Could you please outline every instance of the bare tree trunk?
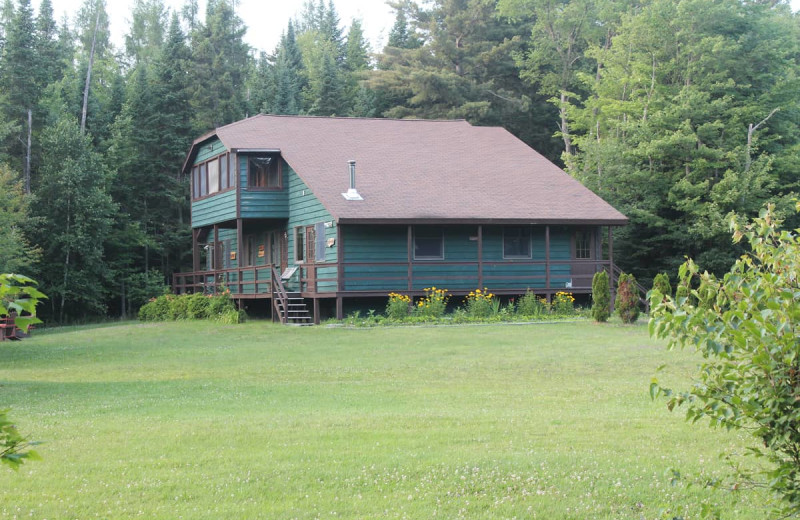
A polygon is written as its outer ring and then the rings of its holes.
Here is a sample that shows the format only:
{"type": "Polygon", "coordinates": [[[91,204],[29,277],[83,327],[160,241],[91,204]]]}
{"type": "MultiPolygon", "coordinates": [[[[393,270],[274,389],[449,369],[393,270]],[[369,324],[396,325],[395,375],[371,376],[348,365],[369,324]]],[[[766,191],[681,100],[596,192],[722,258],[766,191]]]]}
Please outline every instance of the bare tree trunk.
{"type": "Polygon", "coordinates": [[[749,123],[748,130],[747,138],[746,159],[745,172],[749,171],[752,161],[751,153],[752,143],[752,138],[754,133],[760,126],[768,121],[780,108],[776,108],[771,111],[769,115],[757,124],[755,125],[749,123]]]}
{"type": "Polygon", "coordinates": [[[24,170],[25,182],[24,188],[27,195],[31,193],[30,177],[31,169],[31,157],[32,135],[32,109],[27,109],[28,122],[27,145],[26,151],[25,172],[24,170]]]}
{"type": "Polygon", "coordinates": [[[566,92],[562,90],[561,93],[559,110],[561,119],[560,128],[562,136],[565,146],[565,150],[568,155],[573,155],[573,148],[571,142],[571,137],[569,131],[569,127],[567,119],[566,106],[567,97],[566,96],[566,92]]]}
{"type": "Polygon", "coordinates": [[[83,100],[81,124],[81,133],[85,135],[85,130],[88,107],[88,100],[91,77],[95,53],[96,41],[100,17],[100,10],[99,5],[96,7],[97,13],[91,48],[83,96],[83,100]]]}

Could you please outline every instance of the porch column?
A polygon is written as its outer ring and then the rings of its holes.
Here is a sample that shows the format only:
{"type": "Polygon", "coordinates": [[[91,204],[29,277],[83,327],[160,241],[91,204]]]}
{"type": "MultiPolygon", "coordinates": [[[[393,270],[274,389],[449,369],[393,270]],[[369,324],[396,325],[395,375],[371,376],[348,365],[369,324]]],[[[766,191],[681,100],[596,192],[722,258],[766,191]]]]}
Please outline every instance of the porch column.
{"type": "Polygon", "coordinates": [[[199,253],[198,246],[199,248],[198,239],[200,231],[199,229],[192,229],[192,259],[193,257],[192,268],[193,272],[198,272],[200,269],[200,262],[199,253]]]}
{"type": "Polygon", "coordinates": [[[477,232],[477,244],[478,250],[477,254],[478,266],[478,288],[483,288],[483,276],[482,253],[482,225],[479,224],[477,232]]]}
{"type": "Polygon", "coordinates": [[[608,225],[608,240],[609,262],[610,270],[609,274],[610,290],[610,311],[613,313],[615,305],[616,291],[616,285],[617,287],[615,272],[615,266],[613,256],[613,227],[608,225]]]}
{"type": "Polygon", "coordinates": [[[545,229],[545,287],[547,291],[547,297],[548,303],[550,300],[550,258],[550,226],[546,224],[545,229]]]}
{"type": "Polygon", "coordinates": [[[213,289],[215,295],[217,292],[217,277],[216,272],[219,268],[219,246],[219,228],[218,224],[214,224],[214,247],[212,252],[211,250],[212,258],[212,268],[214,278],[213,289]]]}
{"type": "MultiPolygon", "coordinates": [[[[337,262],[337,285],[336,308],[336,319],[341,320],[344,318],[343,309],[343,299],[341,295],[345,288],[345,275],[343,234],[341,224],[337,222],[336,227],[337,262]]],[[[315,311],[315,320],[317,315],[315,311]]]]}
{"type": "Polygon", "coordinates": [[[599,263],[602,261],[602,238],[601,227],[597,226],[594,231],[594,250],[595,267],[594,265],[595,272],[599,272],[602,268],[602,264],[599,263]]]}
{"type": "Polygon", "coordinates": [[[320,312],[319,299],[315,297],[313,299],[313,322],[316,326],[320,324],[320,312]]]}
{"type": "Polygon", "coordinates": [[[237,246],[236,250],[237,268],[238,293],[242,295],[243,289],[242,281],[243,277],[242,269],[244,261],[242,253],[244,249],[243,244],[242,218],[237,218],[237,246]]]}
{"type": "Polygon", "coordinates": [[[413,239],[412,226],[408,224],[407,229],[407,259],[408,263],[407,272],[407,287],[408,291],[413,291],[413,263],[412,265],[413,257],[413,239]]]}

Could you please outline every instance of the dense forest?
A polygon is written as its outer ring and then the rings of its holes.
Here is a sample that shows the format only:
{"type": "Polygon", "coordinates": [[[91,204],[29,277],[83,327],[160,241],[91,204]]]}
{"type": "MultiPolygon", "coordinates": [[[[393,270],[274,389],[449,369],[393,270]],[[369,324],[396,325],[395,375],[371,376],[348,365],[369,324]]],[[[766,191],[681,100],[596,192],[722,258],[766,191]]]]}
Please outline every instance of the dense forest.
{"type": "Polygon", "coordinates": [[[362,20],[341,21],[333,1],[308,0],[296,19],[288,20],[278,46],[269,52],[253,50],[243,40],[249,22],[238,17],[233,0],[208,0],[201,20],[198,0],[188,0],[179,12],[171,12],[161,0],[135,0],[123,48],[112,46],[105,0],[86,0],[74,19],[55,20],[50,0],[42,0],[35,12],[30,0],[4,0],[0,12],[0,271],[35,276],[49,297],[43,314],[57,322],[126,315],[165,285],[174,271],[190,267],[189,187],[180,170],[191,140],[218,126],[258,113],[407,118],[463,118],[476,125],[503,126],[568,171],[628,216],[632,223],[616,233],[615,256],[622,267],[646,281],[659,271],[672,272],[687,254],[714,272],[726,270],[740,253],[729,239],[728,216],[750,217],[770,200],[790,219],[789,207],[800,185],[800,18],[781,0],[475,0],[391,1],[396,19],[383,49],[369,49],[362,20]]]}

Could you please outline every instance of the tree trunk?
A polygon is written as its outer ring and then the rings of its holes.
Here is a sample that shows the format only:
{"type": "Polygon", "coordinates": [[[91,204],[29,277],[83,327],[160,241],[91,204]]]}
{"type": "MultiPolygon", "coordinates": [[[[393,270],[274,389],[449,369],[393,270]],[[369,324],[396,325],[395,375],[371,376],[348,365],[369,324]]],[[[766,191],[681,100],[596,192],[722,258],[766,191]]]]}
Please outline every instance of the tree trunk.
{"type": "Polygon", "coordinates": [[[568,155],[573,155],[573,148],[571,142],[571,136],[570,136],[566,110],[566,103],[567,99],[566,92],[562,90],[561,93],[559,111],[561,119],[560,129],[565,146],[565,150],[568,155]]]}
{"type": "Polygon", "coordinates": [[[27,145],[26,151],[25,172],[24,170],[25,182],[24,187],[25,193],[29,195],[31,191],[30,175],[31,173],[31,158],[32,136],[32,109],[27,109],[28,122],[27,145]]]}
{"type": "Polygon", "coordinates": [[[85,135],[85,131],[88,108],[88,100],[91,77],[96,45],[96,40],[100,17],[100,9],[98,4],[97,9],[97,13],[90,54],[83,96],[83,101],[81,123],[81,133],[85,135]]]}

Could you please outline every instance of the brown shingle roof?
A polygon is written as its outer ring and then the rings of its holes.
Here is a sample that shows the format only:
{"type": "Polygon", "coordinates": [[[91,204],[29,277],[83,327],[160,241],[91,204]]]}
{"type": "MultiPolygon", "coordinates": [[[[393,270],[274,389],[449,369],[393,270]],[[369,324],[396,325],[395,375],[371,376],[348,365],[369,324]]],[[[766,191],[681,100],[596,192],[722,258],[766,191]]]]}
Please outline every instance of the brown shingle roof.
{"type": "MultiPolygon", "coordinates": [[[[217,129],[215,133],[228,149],[280,149],[282,156],[338,221],[496,221],[501,222],[626,224],[627,218],[548,160],[501,127],[474,127],[465,121],[402,120],[259,115],[217,129]],[[356,160],[356,186],[364,201],[348,201],[341,195],[349,187],[348,164],[349,159],[356,160]]],[[[208,135],[195,142],[207,141],[208,135]]]]}

